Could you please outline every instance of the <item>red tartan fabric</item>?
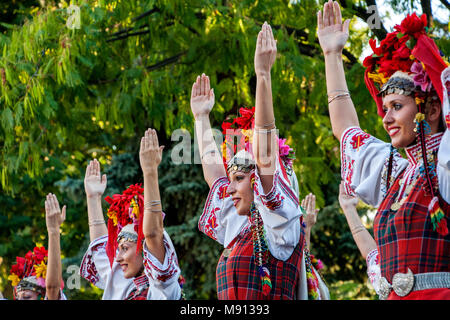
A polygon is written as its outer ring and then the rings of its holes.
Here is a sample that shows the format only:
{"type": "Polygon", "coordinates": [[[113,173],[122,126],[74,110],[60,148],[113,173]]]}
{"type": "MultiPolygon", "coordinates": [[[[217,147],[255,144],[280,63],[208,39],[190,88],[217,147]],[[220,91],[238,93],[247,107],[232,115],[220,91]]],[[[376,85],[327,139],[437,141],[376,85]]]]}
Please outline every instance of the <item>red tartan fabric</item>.
{"type": "MultiPolygon", "coordinates": [[[[409,267],[414,274],[432,272],[450,272],[450,234],[445,237],[433,230],[428,207],[431,197],[426,191],[426,182],[423,176],[419,178],[404,204],[395,212],[390,209],[399,191],[399,181],[405,173],[402,173],[396,180],[378,209],[374,222],[374,234],[380,256],[380,264],[381,274],[391,283],[393,275],[397,272],[406,273],[409,267]]],[[[439,194],[439,202],[449,226],[450,207],[439,194]]]]}
{"type": "Polygon", "coordinates": [[[430,289],[411,292],[411,293],[404,297],[401,297],[397,295],[394,291],[392,291],[388,298],[388,300],[450,300],[450,289],[446,288],[443,288],[439,289],[430,289]]]}
{"type": "Polygon", "coordinates": [[[147,298],[149,287],[149,282],[147,276],[144,274],[140,276],[133,279],[134,287],[134,288],[126,298],[125,300],[147,300],[147,298]]]}
{"type": "Polygon", "coordinates": [[[272,288],[269,296],[264,296],[262,292],[261,280],[254,260],[253,253],[252,233],[250,230],[240,238],[227,258],[221,255],[216,271],[217,291],[219,300],[291,300],[295,299],[303,249],[304,235],[302,232],[298,244],[287,261],[276,260],[270,253],[268,267],[272,283],[272,288]]]}

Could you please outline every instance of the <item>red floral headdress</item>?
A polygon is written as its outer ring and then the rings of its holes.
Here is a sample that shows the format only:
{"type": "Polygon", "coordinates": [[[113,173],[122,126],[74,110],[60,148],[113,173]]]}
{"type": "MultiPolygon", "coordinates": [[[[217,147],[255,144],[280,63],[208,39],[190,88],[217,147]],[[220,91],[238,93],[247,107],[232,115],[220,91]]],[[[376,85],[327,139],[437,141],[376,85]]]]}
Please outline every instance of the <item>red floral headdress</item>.
{"type": "Polygon", "coordinates": [[[108,217],[108,241],[106,246],[106,250],[111,266],[112,266],[118,245],[117,239],[122,228],[129,224],[134,224],[134,229],[138,236],[137,241],[137,253],[141,250],[144,237],[142,232],[143,214],[144,204],[143,189],[140,184],[130,185],[122,194],[114,194],[111,199],[108,195],[105,199],[110,205],[107,213],[108,217]]]}
{"type": "MultiPolygon", "coordinates": [[[[237,154],[237,151],[244,150],[252,154],[252,145],[253,131],[255,124],[255,107],[250,108],[239,108],[240,117],[236,117],[232,119],[228,118],[222,124],[222,132],[225,138],[222,144],[222,156],[225,169],[227,169],[227,164],[231,159],[233,155],[237,154]],[[238,140],[236,145],[234,142],[234,135],[238,140]]],[[[286,139],[278,139],[280,161],[281,159],[286,166],[292,167],[292,163],[295,158],[295,151],[289,145],[285,144],[286,139]]]]}
{"type": "Polygon", "coordinates": [[[366,67],[365,76],[365,83],[377,104],[378,114],[384,118],[384,112],[382,108],[382,99],[379,94],[382,87],[396,71],[401,71],[407,73],[413,78],[415,87],[420,87],[422,93],[428,94],[434,88],[443,104],[443,99],[442,84],[440,76],[442,72],[447,66],[446,62],[443,59],[438,48],[434,42],[427,34],[428,29],[427,24],[427,16],[424,14],[419,17],[414,13],[405,18],[400,24],[394,27],[395,31],[390,33],[380,42],[380,46],[377,47],[375,39],[370,39],[369,43],[374,53],[364,59],[363,65],[366,67]]]}
{"type": "Polygon", "coordinates": [[[24,257],[16,257],[16,264],[12,265],[8,278],[14,288],[14,298],[20,290],[32,290],[37,292],[43,296],[45,296],[45,291],[46,287],[45,284],[47,268],[48,252],[43,246],[36,246],[33,250],[28,252],[24,257]]]}

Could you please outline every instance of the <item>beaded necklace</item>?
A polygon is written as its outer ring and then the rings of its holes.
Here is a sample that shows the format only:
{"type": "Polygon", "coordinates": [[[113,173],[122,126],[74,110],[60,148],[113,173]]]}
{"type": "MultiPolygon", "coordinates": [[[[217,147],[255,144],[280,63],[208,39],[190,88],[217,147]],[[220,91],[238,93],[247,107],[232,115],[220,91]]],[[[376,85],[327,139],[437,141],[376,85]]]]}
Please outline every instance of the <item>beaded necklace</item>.
{"type": "Polygon", "coordinates": [[[251,206],[250,212],[251,228],[252,232],[253,248],[253,255],[255,259],[256,264],[258,267],[258,272],[260,276],[262,285],[263,293],[266,297],[270,293],[272,286],[269,269],[267,268],[268,263],[269,253],[266,239],[265,234],[264,225],[262,219],[258,210],[253,202],[251,206]]]}

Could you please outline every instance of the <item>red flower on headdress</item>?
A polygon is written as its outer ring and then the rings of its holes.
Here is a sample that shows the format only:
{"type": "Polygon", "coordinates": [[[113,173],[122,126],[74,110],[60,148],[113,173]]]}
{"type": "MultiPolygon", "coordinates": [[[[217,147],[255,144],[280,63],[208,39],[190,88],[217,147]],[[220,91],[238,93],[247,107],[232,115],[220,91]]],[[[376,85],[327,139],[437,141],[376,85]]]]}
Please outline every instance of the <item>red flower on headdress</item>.
{"type": "Polygon", "coordinates": [[[379,56],[383,55],[383,52],[381,47],[377,47],[376,40],[374,39],[369,39],[369,44],[373,51],[375,55],[379,56]]]}
{"type": "Polygon", "coordinates": [[[420,34],[424,34],[426,33],[425,28],[427,25],[427,18],[426,14],[422,14],[420,18],[419,18],[415,12],[412,14],[408,14],[406,18],[402,21],[400,25],[396,25],[394,28],[404,34],[407,34],[413,36],[417,39],[420,35],[420,34]]]}
{"type": "Polygon", "coordinates": [[[394,46],[399,40],[397,36],[398,33],[396,32],[392,32],[387,35],[385,39],[383,39],[380,43],[380,48],[376,50],[381,51],[380,55],[385,53],[388,49],[394,46]]]}
{"type": "Polygon", "coordinates": [[[41,247],[35,247],[33,251],[34,255],[34,260],[36,264],[40,264],[47,256],[48,258],[48,252],[43,246],[41,247]]]}
{"type": "Polygon", "coordinates": [[[240,115],[241,113],[241,117],[236,118],[235,121],[239,128],[245,130],[252,129],[254,126],[254,121],[255,107],[254,107],[250,109],[246,108],[240,108],[239,111],[240,115]]]}

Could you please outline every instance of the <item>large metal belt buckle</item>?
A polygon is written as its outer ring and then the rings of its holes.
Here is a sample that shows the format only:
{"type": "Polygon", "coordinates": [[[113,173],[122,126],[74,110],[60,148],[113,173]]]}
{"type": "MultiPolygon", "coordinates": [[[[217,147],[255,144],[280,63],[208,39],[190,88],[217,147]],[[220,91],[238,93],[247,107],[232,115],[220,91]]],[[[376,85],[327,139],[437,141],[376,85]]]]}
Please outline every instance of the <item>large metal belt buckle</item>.
{"type": "Polygon", "coordinates": [[[392,281],[392,285],[390,285],[386,278],[382,277],[380,280],[380,291],[379,295],[380,299],[385,300],[387,299],[392,288],[398,296],[403,297],[409,294],[413,288],[415,279],[412,272],[408,267],[408,273],[397,273],[393,276],[392,281]]]}

